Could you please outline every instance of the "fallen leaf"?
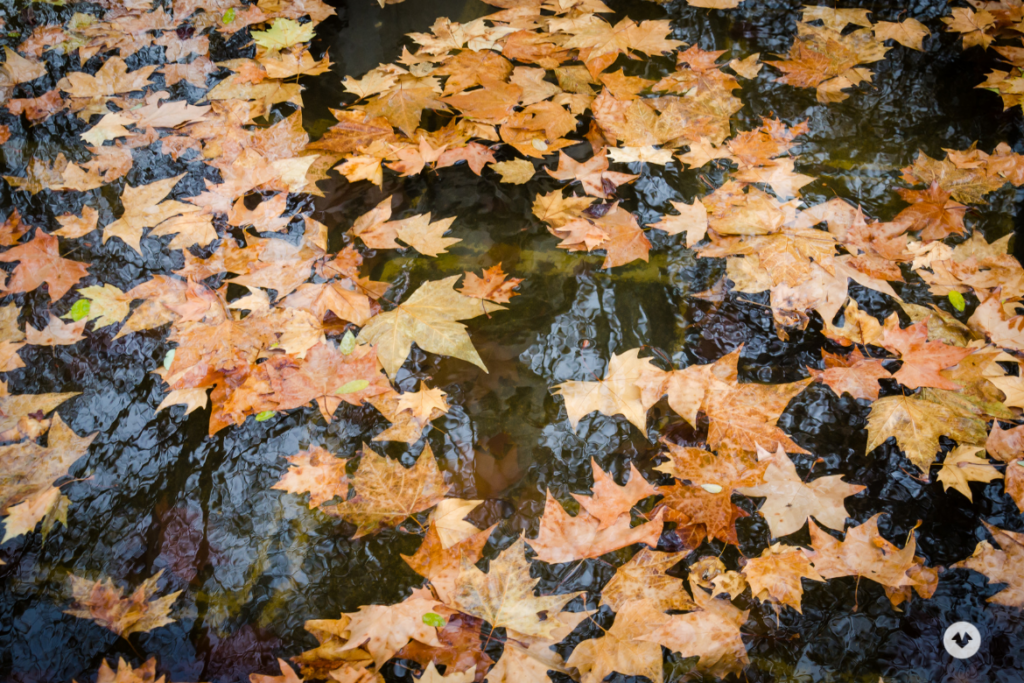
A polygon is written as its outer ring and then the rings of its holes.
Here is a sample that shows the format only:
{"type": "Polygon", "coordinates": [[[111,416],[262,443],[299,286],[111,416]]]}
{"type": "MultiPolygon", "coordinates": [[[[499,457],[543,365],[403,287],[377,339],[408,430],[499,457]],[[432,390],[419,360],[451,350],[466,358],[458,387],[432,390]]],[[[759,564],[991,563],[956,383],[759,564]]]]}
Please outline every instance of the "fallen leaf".
{"type": "Polygon", "coordinates": [[[489,571],[485,574],[467,558],[463,558],[451,604],[460,610],[487,622],[494,628],[507,628],[511,634],[523,634],[529,636],[552,636],[561,624],[554,618],[567,603],[582,593],[571,593],[549,596],[535,596],[534,589],[539,580],[530,578],[530,566],[525,557],[525,542],[521,536],[517,541],[500,553],[490,564],[489,571]],[[537,614],[544,612],[548,618],[542,621],[537,614]]]}
{"type": "Polygon", "coordinates": [[[1002,479],[1003,475],[990,464],[988,460],[976,454],[984,450],[981,446],[959,446],[947,454],[938,473],[937,478],[942,484],[945,491],[953,488],[963,494],[968,500],[973,501],[972,495],[969,485],[970,481],[990,482],[995,479],[1002,479]]]}
{"type": "Polygon", "coordinates": [[[60,299],[87,274],[88,264],[60,257],[58,239],[37,228],[36,233],[32,240],[18,245],[0,254],[0,262],[20,262],[8,280],[4,289],[8,293],[28,292],[33,290],[46,283],[51,302],[60,299]]]}
{"type": "Polygon", "coordinates": [[[450,487],[445,484],[429,445],[425,446],[413,468],[407,469],[395,460],[377,455],[369,446],[364,445],[361,458],[356,471],[350,478],[350,486],[355,489],[355,496],[336,504],[322,505],[321,509],[329,514],[339,516],[357,526],[353,539],[377,532],[387,526],[396,526],[412,515],[438,505],[450,487]]]}
{"type": "Polygon", "coordinates": [[[174,622],[168,615],[172,606],[182,591],[177,591],[154,600],[149,599],[156,593],[162,571],[141,583],[129,597],[123,597],[123,593],[109,578],[103,581],[91,581],[71,574],[70,581],[75,605],[64,613],[84,619],[90,619],[119,636],[126,637],[133,633],[145,633],[174,622]]]}
{"type": "Polygon", "coordinates": [[[808,518],[813,517],[827,527],[842,531],[849,513],[844,504],[845,498],[862,492],[867,487],[845,483],[840,475],[823,476],[806,483],[799,475],[793,462],[780,447],[774,454],[759,449],[759,458],[770,460],[764,474],[764,483],[759,485],[736,488],[736,492],[743,495],[767,498],[759,511],[768,523],[773,538],[789,535],[801,529],[808,518]]]}
{"type": "Polygon", "coordinates": [[[474,364],[486,371],[486,367],[473,346],[463,324],[455,321],[470,319],[485,313],[503,310],[502,306],[462,295],[453,289],[461,274],[436,281],[426,282],[404,302],[390,311],[381,313],[371,319],[361,330],[358,339],[360,343],[369,343],[375,346],[377,355],[389,376],[394,377],[408,356],[414,341],[426,352],[452,356],[474,364]]]}

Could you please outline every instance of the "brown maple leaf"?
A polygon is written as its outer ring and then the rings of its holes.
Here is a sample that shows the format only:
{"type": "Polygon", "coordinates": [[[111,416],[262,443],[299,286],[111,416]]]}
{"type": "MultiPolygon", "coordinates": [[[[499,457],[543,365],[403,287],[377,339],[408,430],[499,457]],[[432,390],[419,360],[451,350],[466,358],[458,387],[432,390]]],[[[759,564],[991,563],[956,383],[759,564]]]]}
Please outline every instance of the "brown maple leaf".
{"type": "Polygon", "coordinates": [[[809,521],[812,551],[805,551],[816,571],[826,579],[854,576],[869,579],[883,585],[894,607],[909,598],[911,588],[924,598],[930,597],[937,584],[937,573],[923,565],[923,560],[915,556],[916,542],[911,534],[904,548],[898,548],[880,535],[877,524],[880,512],[858,526],[847,530],[845,540],[840,541],[820,529],[813,521],[809,521]]]}
{"type": "Polygon", "coordinates": [[[612,198],[618,186],[632,182],[640,176],[608,171],[609,164],[606,151],[603,150],[585,162],[577,162],[563,152],[559,152],[559,159],[558,168],[554,171],[546,169],[550,176],[559,180],[568,181],[579,181],[587,195],[602,198],[612,198]]]}
{"type": "Polygon", "coordinates": [[[802,614],[801,604],[803,593],[801,579],[805,578],[814,581],[824,580],[813,568],[803,549],[778,543],[764,549],[760,557],[748,559],[742,572],[750,586],[752,594],[763,602],[768,601],[781,605],[787,605],[802,614]]]}
{"type": "Polygon", "coordinates": [[[885,322],[882,344],[885,348],[900,355],[903,365],[893,376],[898,382],[911,389],[930,387],[949,390],[958,390],[960,386],[939,374],[941,370],[954,366],[972,353],[974,349],[951,346],[938,341],[928,341],[928,330],[926,322],[918,323],[906,328],[900,328],[897,315],[893,314],[885,322]]]}
{"type": "Polygon", "coordinates": [[[500,263],[490,268],[483,270],[483,277],[479,277],[475,273],[467,272],[462,287],[458,290],[465,296],[492,301],[496,303],[508,303],[513,296],[520,294],[514,291],[523,281],[523,279],[510,277],[504,272],[500,263]]]}
{"type": "MultiPolygon", "coordinates": [[[[629,514],[618,515],[611,524],[601,521],[584,510],[574,517],[569,516],[548,491],[537,539],[528,541],[537,554],[537,559],[551,563],[558,563],[599,556],[636,543],[644,543],[652,547],[656,546],[663,528],[662,513],[656,514],[650,522],[631,528],[629,514]]],[[[598,501],[593,501],[590,505],[596,505],[598,501]]]]}
{"type": "Polygon", "coordinates": [[[748,662],[747,652],[741,638],[740,628],[747,619],[748,612],[739,610],[726,600],[713,597],[691,583],[694,599],[700,610],[681,615],[674,615],[659,623],[652,624],[638,639],[659,644],[686,657],[699,656],[696,670],[720,677],[741,670],[748,662]]]}
{"type": "MultiPolygon", "coordinates": [[[[440,648],[428,645],[413,639],[395,655],[397,658],[414,660],[424,666],[435,665],[446,665],[446,674],[453,672],[474,672],[467,680],[482,681],[494,661],[483,648],[486,641],[483,634],[483,621],[477,618],[447,609],[439,608],[435,613],[447,618],[444,626],[437,630],[437,637],[441,644],[440,648]]],[[[427,678],[425,673],[420,680],[427,678]]]]}
{"type": "Polygon", "coordinates": [[[646,413],[660,396],[651,401],[644,401],[639,385],[647,375],[659,373],[658,369],[651,364],[651,359],[637,357],[641,349],[633,349],[620,354],[613,354],[608,366],[605,378],[594,381],[568,381],[553,387],[553,394],[562,396],[565,401],[567,415],[574,432],[581,419],[590,413],[596,411],[608,416],[621,415],[646,434],[646,413]]]}
{"type": "Polygon", "coordinates": [[[732,492],[760,483],[768,463],[758,462],[748,454],[737,451],[724,451],[717,455],[706,450],[680,447],[670,442],[664,442],[668,449],[669,461],[655,468],[680,480],[671,485],[659,487],[658,492],[664,496],[658,508],[666,508],[666,521],[674,521],[683,527],[693,527],[694,538],[698,540],[703,533],[712,538],[717,538],[727,543],[738,544],[734,522],[747,514],[731,502],[732,492]]]}
{"type": "Polygon", "coordinates": [[[912,205],[902,210],[892,221],[909,223],[909,230],[920,230],[922,241],[940,240],[949,235],[961,235],[965,234],[964,217],[967,207],[951,199],[951,195],[940,187],[937,181],[933,181],[928,190],[896,189],[901,197],[912,205]]]}
{"type": "Polygon", "coordinates": [[[880,390],[879,379],[890,378],[890,374],[883,366],[881,360],[866,358],[857,348],[847,357],[822,351],[822,358],[825,366],[825,370],[807,369],[814,379],[827,385],[839,396],[848,393],[855,398],[874,401],[878,398],[880,390]]]}
{"type": "Polygon", "coordinates": [[[500,553],[490,564],[489,571],[484,574],[468,557],[463,557],[454,591],[450,604],[465,613],[482,619],[495,628],[506,627],[514,639],[517,635],[550,637],[563,626],[556,617],[565,605],[583,593],[571,593],[549,596],[535,596],[534,589],[539,580],[530,578],[530,566],[525,557],[525,540],[521,538],[500,553]],[[544,621],[539,618],[541,611],[548,616],[544,621]]]}
{"type": "Polygon", "coordinates": [[[358,612],[342,615],[349,618],[348,627],[349,641],[339,649],[343,651],[362,647],[371,654],[378,669],[411,641],[415,640],[433,647],[441,647],[435,627],[427,625],[424,615],[433,613],[437,600],[426,589],[415,589],[409,597],[394,606],[374,605],[360,607],[358,612]]]}
{"type": "Polygon", "coordinates": [[[340,503],[320,506],[322,510],[330,514],[339,516],[357,526],[354,539],[376,532],[387,526],[396,526],[411,516],[437,505],[451,487],[446,485],[429,444],[424,447],[413,468],[407,469],[397,461],[376,454],[369,446],[364,444],[360,461],[356,471],[350,478],[350,484],[356,491],[354,496],[340,503]]]}
{"type": "Polygon", "coordinates": [[[43,284],[47,284],[50,300],[55,301],[61,298],[86,275],[89,264],[66,259],[60,256],[58,239],[37,228],[35,236],[28,242],[20,244],[0,254],[0,262],[19,262],[3,290],[9,293],[28,292],[34,290],[43,284]]]}
{"type": "Polygon", "coordinates": [[[960,444],[984,444],[987,435],[984,421],[969,413],[965,414],[941,403],[930,400],[923,395],[919,397],[898,395],[886,397],[876,400],[868,417],[868,440],[866,453],[885,443],[889,437],[895,437],[897,444],[911,462],[924,472],[928,472],[940,447],[939,436],[946,436],[955,440],[960,444]]]}
{"type": "Polygon", "coordinates": [[[662,612],[673,610],[689,610],[695,607],[684,587],[682,580],[668,575],[667,570],[683,561],[687,553],[683,552],[673,553],[656,552],[647,548],[643,547],[626,563],[618,568],[612,578],[601,590],[601,603],[616,611],[633,602],[646,601],[662,612]]]}
{"type": "Polygon", "coordinates": [[[997,548],[987,541],[981,541],[977,546],[972,556],[951,566],[958,568],[972,569],[986,576],[990,583],[1007,584],[1004,588],[991,597],[987,598],[987,602],[1020,608],[1024,603],[1024,579],[1019,572],[1024,560],[1024,534],[1000,529],[983,521],[983,523],[999,547],[997,548]]]}
{"type": "Polygon", "coordinates": [[[295,494],[310,492],[309,507],[315,508],[336,498],[346,499],[349,487],[349,480],[346,473],[347,460],[335,456],[322,447],[317,446],[288,457],[289,468],[271,488],[295,494]]]}
{"type": "Polygon", "coordinates": [[[171,607],[182,591],[177,591],[154,600],[149,599],[155,594],[162,571],[147,579],[134,590],[130,597],[123,597],[123,593],[109,578],[103,581],[92,581],[71,575],[70,580],[74,603],[73,608],[64,612],[83,619],[91,619],[119,636],[124,637],[137,632],[146,632],[174,622],[168,615],[171,607]]]}
{"type": "Polygon", "coordinates": [[[663,679],[663,659],[660,644],[639,640],[637,636],[648,632],[652,627],[668,618],[645,600],[625,603],[617,609],[613,625],[603,633],[602,638],[585,640],[576,646],[566,664],[579,669],[582,674],[581,681],[585,683],[600,683],[613,673],[629,676],[642,676],[656,682],[663,679]]]}
{"type": "Polygon", "coordinates": [[[845,483],[840,475],[823,476],[806,483],[799,475],[793,462],[781,448],[773,454],[761,449],[758,454],[760,460],[769,462],[764,474],[764,483],[735,489],[739,494],[766,498],[765,504],[758,510],[768,523],[773,537],[785,536],[800,530],[808,518],[813,517],[829,528],[843,531],[848,514],[844,500],[862,491],[867,487],[845,483]]]}

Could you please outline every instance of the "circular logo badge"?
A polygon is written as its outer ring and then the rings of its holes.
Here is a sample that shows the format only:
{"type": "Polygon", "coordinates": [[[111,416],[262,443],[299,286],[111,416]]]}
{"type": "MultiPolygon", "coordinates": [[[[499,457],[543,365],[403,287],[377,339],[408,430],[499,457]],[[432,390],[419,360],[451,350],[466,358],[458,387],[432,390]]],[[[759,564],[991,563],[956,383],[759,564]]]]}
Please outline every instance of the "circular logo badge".
{"type": "Polygon", "coordinates": [[[944,634],[943,643],[946,651],[953,657],[959,659],[966,659],[976,654],[981,646],[981,635],[977,628],[969,622],[957,622],[948,627],[944,634]]]}

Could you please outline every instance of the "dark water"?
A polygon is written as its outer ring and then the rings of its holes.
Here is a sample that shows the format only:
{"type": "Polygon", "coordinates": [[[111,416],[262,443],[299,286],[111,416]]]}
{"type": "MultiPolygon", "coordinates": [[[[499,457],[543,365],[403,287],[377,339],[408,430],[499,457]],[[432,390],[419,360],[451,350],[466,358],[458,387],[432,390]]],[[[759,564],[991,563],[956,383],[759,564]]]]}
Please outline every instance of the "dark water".
{"type": "MultiPolygon", "coordinates": [[[[154,370],[171,347],[160,330],[118,339],[102,331],[71,347],[24,347],[27,368],[6,374],[11,393],[82,391],[59,412],[78,434],[99,432],[88,454],[71,469],[82,480],[63,488],[72,501],[67,521],[43,543],[37,532],[0,547],[0,677],[12,681],[92,681],[102,658],[138,661],[155,654],[169,681],[245,681],[250,672],[278,673],[275,661],[316,645],[301,625],[309,618],[336,618],[365,604],[398,602],[422,581],[398,556],[416,550],[420,537],[393,529],[351,542],[352,527],[306,507],[301,498],[270,489],[285,469],[284,457],[313,444],[347,456],[388,424],[374,409],[343,406],[328,425],[314,406],[207,436],[208,410],[185,416],[181,406],[153,414],[164,394],[154,370]],[[125,641],[87,620],[67,616],[67,574],[110,576],[131,586],[163,569],[163,593],[182,589],[170,625],[125,641]]],[[[399,301],[424,281],[496,264],[525,281],[508,310],[469,322],[471,336],[491,374],[463,362],[414,351],[397,380],[402,390],[413,390],[424,377],[447,392],[452,408],[425,436],[454,487],[450,495],[488,500],[471,518],[482,527],[499,522],[487,551],[492,555],[522,533],[535,534],[546,488],[561,500],[590,490],[590,458],[619,479],[632,462],[654,483],[659,436],[694,445],[703,439],[662,403],[651,411],[647,436],[621,418],[591,414],[574,433],[549,387],[564,380],[602,377],[610,354],[641,346],[682,366],[713,361],[742,344],[741,381],[786,382],[806,377],[805,366],[820,367],[820,321],[785,342],[777,339],[765,295],[732,295],[719,307],[688,297],[715,282],[725,269],[656,231],[651,259],[602,272],[600,255],[566,254],[529,212],[534,197],[561,185],[540,175],[525,186],[508,186],[459,166],[409,179],[388,178],[383,189],[336,179],[320,184],[326,196],[304,205],[331,228],[331,249],[341,248],[353,219],[392,193],[397,211],[457,217],[451,234],[464,240],[437,259],[370,250],[365,272],[394,284],[387,298],[399,301]]],[[[810,120],[796,169],[821,178],[802,190],[808,206],[838,195],[862,204],[870,216],[888,221],[901,209],[899,172],[920,149],[933,156],[977,142],[986,152],[1004,140],[1023,152],[1020,113],[1004,112],[997,95],[974,89],[996,60],[976,48],[965,52],[937,19],[948,7],[938,1],[868,4],[876,21],[915,16],[933,31],[922,54],[897,46],[845,103],[820,105],[812,92],[776,84],[770,67],[738,93],[746,106],[733,119],[733,131],[748,130],[773,114],[789,124],[810,120]]],[[[750,681],[1019,681],[1024,679],[1024,630],[1019,612],[984,603],[997,590],[972,571],[945,570],[932,600],[913,599],[896,612],[878,584],[845,578],[806,588],[803,615],[751,604],[745,635],[752,663],[742,679],[750,681]],[[974,622],[986,640],[979,655],[962,665],[941,651],[941,633],[954,619],[974,622]]],[[[888,444],[865,456],[867,405],[813,384],[791,403],[779,424],[813,456],[793,456],[802,476],[816,457],[815,476],[840,473],[868,490],[846,502],[857,525],[880,511],[882,535],[901,546],[916,523],[919,552],[930,566],[947,566],[970,555],[982,532],[981,521],[1020,532],[1024,524],[999,482],[974,488],[974,503],[909,475],[898,451],[888,444]]],[[[326,108],[351,101],[339,81],[398,57],[408,31],[425,31],[440,15],[464,22],[494,10],[476,1],[414,0],[380,9],[374,0],[337,1],[339,16],[319,25],[315,49],[330,49],[333,72],[305,80],[305,125],[315,137],[332,122],[326,108]]],[[[634,19],[672,17],[676,38],[737,57],[785,54],[795,32],[799,2],[746,2],[738,11],[712,11],[633,0],[608,4],[634,19]]],[[[669,201],[690,201],[722,178],[712,169],[681,171],[677,162],[665,167],[635,165],[642,178],[619,193],[642,226],[671,211],[669,201]]],[[[181,256],[145,239],[141,257],[115,240],[104,246],[79,239],[77,259],[95,263],[85,285],[106,281],[124,289],[181,265],[181,256]]],[[[4,112],[14,136],[3,148],[3,172],[21,168],[33,156],[53,157],[86,126],[66,113],[33,128],[4,112]]],[[[53,226],[53,217],[90,201],[110,223],[117,207],[117,190],[30,196],[3,187],[0,206],[16,206],[32,225],[53,226]]],[[[603,559],[539,567],[544,589],[598,591],[630,554],[625,549],[603,559]]],[[[968,223],[991,240],[1013,231],[1021,194],[1008,185],[968,214],[968,223]]],[[[202,162],[173,162],[153,151],[137,150],[131,185],[185,171],[189,176],[180,197],[199,193],[203,177],[216,177],[202,162]]],[[[756,515],[739,521],[740,548],[724,548],[728,567],[768,545],[768,527],[756,515]]],[[[612,68],[655,79],[671,70],[670,59],[622,60],[612,68]]],[[[38,328],[45,323],[49,302],[38,292],[13,296],[38,328]]],[[[881,317],[893,309],[883,296],[850,284],[860,307],[881,317]]],[[[923,283],[896,288],[908,302],[933,302],[923,283]]],[[[423,442],[383,449],[410,464],[423,442]]],[[[131,68],[159,61],[161,50],[151,48],[128,60],[131,68]]],[[[667,668],[666,681],[687,675],[693,661],[680,659],[667,668]]],[[[74,9],[35,4],[38,15],[67,18],[74,9]]],[[[0,9],[11,27],[27,2],[0,9]]],[[[411,680],[408,670],[391,664],[388,680],[411,680]]],[[[48,55],[60,68],[79,69],[77,60],[48,55]]],[[[703,547],[688,560],[723,551],[718,542],[703,547]]],[[[171,95],[197,97],[200,92],[183,83],[171,95]]],[[[240,54],[235,40],[216,59],[240,54]]],[[[737,503],[754,513],[754,502],[737,497],[737,503]]],[[[809,542],[805,531],[789,542],[809,542]]]]}

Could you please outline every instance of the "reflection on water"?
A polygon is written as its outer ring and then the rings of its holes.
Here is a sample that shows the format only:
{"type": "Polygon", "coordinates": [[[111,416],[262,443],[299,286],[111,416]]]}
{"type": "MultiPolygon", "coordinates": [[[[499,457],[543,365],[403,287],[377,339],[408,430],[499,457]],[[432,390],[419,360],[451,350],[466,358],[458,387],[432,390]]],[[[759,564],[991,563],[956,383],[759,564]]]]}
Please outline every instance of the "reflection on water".
{"type": "MultiPolygon", "coordinates": [[[[286,468],[284,457],[316,443],[345,456],[388,425],[373,408],[344,406],[329,426],[314,407],[206,436],[206,412],[183,415],[180,406],[153,415],[164,393],[151,374],[170,346],[156,334],[114,340],[99,334],[84,356],[56,348],[26,347],[27,369],[9,373],[12,392],[83,391],[64,417],[78,434],[100,432],[88,455],[71,473],[92,478],[66,487],[72,502],[68,523],[41,546],[38,534],[6,546],[0,609],[0,670],[8,681],[86,681],[102,658],[135,657],[131,645],[89,622],[61,614],[67,573],[115,575],[132,584],[163,569],[165,592],[184,590],[173,625],[136,637],[141,654],[157,653],[169,680],[244,681],[249,672],[275,670],[274,657],[294,655],[316,643],[301,627],[306,619],[332,618],[365,604],[398,602],[421,580],[398,556],[416,551],[418,536],[391,529],[352,542],[350,527],[270,489],[286,468]]],[[[503,547],[521,532],[535,533],[547,489],[561,500],[590,490],[590,459],[621,481],[632,461],[653,482],[657,435],[688,445],[704,438],[660,403],[649,416],[649,439],[621,418],[591,414],[574,433],[549,387],[565,380],[602,378],[611,353],[642,346],[676,367],[713,361],[742,345],[741,380],[779,383],[800,379],[821,361],[816,326],[783,342],[776,336],[765,295],[739,295],[717,303],[688,298],[722,276],[722,263],[700,258],[663,233],[653,234],[651,260],[602,272],[601,257],[565,253],[530,213],[534,195],[560,186],[540,176],[526,186],[501,185],[462,166],[407,179],[387,178],[383,190],[338,179],[321,184],[326,196],[316,201],[317,217],[329,226],[334,250],[354,218],[394,193],[396,211],[458,217],[451,234],[463,240],[446,255],[430,260],[390,251],[367,258],[372,279],[395,283],[388,298],[398,301],[425,281],[497,264],[525,281],[507,311],[474,321],[471,338],[491,371],[414,350],[396,382],[405,391],[427,378],[446,392],[453,409],[425,434],[459,497],[488,500],[471,517],[480,527],[499,523],[489,548],[503,547]]],[[[734,130],[751,129],[766,115],[811,126],[797,149],[800,171],[821,178],[802,190],[807,205],[839,195],[860,203],[875,219],[890,220],[902,205],[892,187],[919,149],[938,157],[943,149],[1010,142],[1021,152],[1020,116],[1003,112],[998,96],[974,89],[991,67],[992,55],[960,49],[954,37],[938,30],[946,2],[918,0],[898,8],[883,2],[848,3],[871,8],[879,20],[914,15],[938,34],[926,40],[924,53],[895,48],[875,68],[875,78],[840,104],[820,105],[812,92],[777,84],[771,68],[744,84],[734,130]]],[[[874,680],[892,670],[892,680],[941,680],[937,647],[950,613],[996,635],[988,661],[964,680],[992,680],[1014,667],[1024,632],[1017,614],[984,606],[984,584],[962,572],[946,572],[932,601],[913,601],[896,613],[879,586],[838,580],[806,590],[803,616],[750,604],[748,681],[874,680]]],[[[932,567],[965,558],[975,546],[978,511],[1003,527],[1017,518],[996,485],[975,496],[975,507],[905,473],[896,450],[888,446],[864,457],[866,405],[813,385],[792,403],[779,424],[815,456],[793,457],[802,475],[820,457],[825,469],[868,487],[867,495],[847,501],[858,524],[883,509],[882,533],[900,543],[919,519],[918,550],[932,567]]],[[[306,80],[305,126],[316,135],[333,122],[327,109],[351,100],[340,79],[396,59],[409,31],[424,31],[441,15],[463,23],[494,10],[476,0],[411,0],[382,9],[370,0],[336,3],[340,15],[321,25],[317,44],[337,63],[330,74],[306,80]]],[[[671,16],[676,39],[727,52],[725,58],[786,53],[795,29],[801,3],[751,0],[729,13],[631,0],[608,4],[636,20],[671,16]]],[[[641,178],[618,194],[643,226],[671,212],[669,201],[687,201],[721,181],[712,167],[684,172],[675,161],[665,167],[634,165],[641,178]]],[[[589,561],[541,568],[541,589],[599,590],[614,571],[606,561],[589,561]]],[[[1013,231],[1019,193],[1007,185],[970,216],[989,241],[1013,231]]],[[[127,260],[101,277],[125,289],[161,264],[127,260]]],[[[739,521],[740,550],[746,553],[769,542],[766,524],[753,516],[739,521]]],[[[672,69],[670,59],[619,60],[629,74],[658,79],[672,69]]],[[[891,311],[891,301],[851,284],[861,307],[880,317],[891,311]]],[[[424,445],[389,443],[384,451],[409,463],[424,445]]],[[[60,146],[59,123],[39,127],[39,145],[60,146]]],[[[41,195],[18,206],[30,221],[47,213],[41,195]]],[[[932,302],[924,287],[906,286],[905,299],[932,302]]],[[[727,547],[722,558],[733,568],[740,554],[727,547]]],[[[691,665],[679,660],[668,670],[682,676],[691,665]]],[[[388,676],[412,675],[394,664],[388,676]]]]}

